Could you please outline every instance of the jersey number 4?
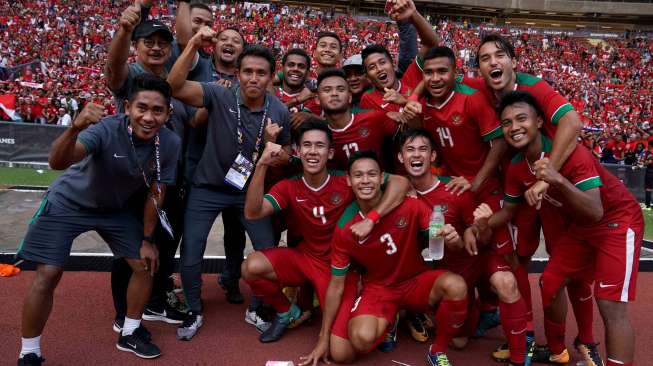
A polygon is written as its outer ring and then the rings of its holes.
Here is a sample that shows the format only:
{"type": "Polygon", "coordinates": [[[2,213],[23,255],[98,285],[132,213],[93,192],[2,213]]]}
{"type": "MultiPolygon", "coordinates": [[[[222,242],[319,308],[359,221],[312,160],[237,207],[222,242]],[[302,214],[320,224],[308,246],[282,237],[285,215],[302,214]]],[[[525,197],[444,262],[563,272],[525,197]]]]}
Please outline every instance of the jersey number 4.
{"type": "Polygon", "coordinates": [[[313,207],[313,216],[321,219],[322,224],[326,224],[327,220],[326,219],[324,206],[315,206],[317,207],[313,207]]]}
{"type": "Polygon", "coordinates": [[[380,239],[381,242],[387,245],[388,249],[386,250],[386,254],[391,255],[397,252],[397,248],[390,234],[386,233],[381,236],[380,239]]]}
{"type": "Polygon", "coordinates": [[[450,131],[448,127],[438,127],[437,129],[440,141],[442,147],[447,147],[447,141],[449,146],[449,147],[453,147],[454,145],[453,139],[450,131]]]}
{"type": "Polygon", "coordinates": [[[349,158],[351,154],[355,153],[355,152],[359,151],[359,147],[358,147],[357,143],[351,143],[347,144],[344,144],[342,147],[347,157],[349,158]]]}

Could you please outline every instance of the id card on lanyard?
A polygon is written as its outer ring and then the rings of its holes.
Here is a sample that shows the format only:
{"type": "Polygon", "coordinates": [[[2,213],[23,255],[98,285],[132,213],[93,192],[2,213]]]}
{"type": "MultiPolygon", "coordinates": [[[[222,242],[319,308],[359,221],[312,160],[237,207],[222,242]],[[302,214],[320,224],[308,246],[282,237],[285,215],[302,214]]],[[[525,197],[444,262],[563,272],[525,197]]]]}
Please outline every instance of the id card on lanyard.
{"type": "MultiPolygon", "coordinates": [[[[161,177],[160,150],[160,142],[159,133],[156,133],[154,142],[155,146],[156,178],[157,199],[161,195],[161,191],[160,187],[161,177]]],[[[164,210],[160,208],[155,197],[150,196],[158,215],[159,221],[164,229],[169,235],[171,239],[174,239],[174,234],[170,223],[164,210]]],[[[145,185],[149,188],[152,188],[148,180],[145,172],[142,166],[138,162],[135,146],[133,142],[133,129],[128,125],[128,132],[133,152],[136,159],[136,163],[144,180],[145,185]]]]}
{"type": "Polygon", "coordinates": [[[225,181],[239,190],[243,190],[254,169],[263,141],[263,136],[269,105],[269,99],[266,98],[263,115],[252,154],[252,160],[249,160],[243,153],[244,137],[244,130],[241,116],[240,99],[240,88],[236,88],[237,127],[237,132],[238,154],[235,159],[225,177],[225,181]]]}

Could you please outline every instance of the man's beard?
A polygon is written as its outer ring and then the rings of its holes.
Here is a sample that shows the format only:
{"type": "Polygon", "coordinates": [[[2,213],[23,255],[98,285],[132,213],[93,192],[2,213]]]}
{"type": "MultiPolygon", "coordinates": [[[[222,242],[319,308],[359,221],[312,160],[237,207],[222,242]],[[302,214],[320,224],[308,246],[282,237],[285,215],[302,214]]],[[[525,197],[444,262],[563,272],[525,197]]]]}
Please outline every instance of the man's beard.
{"type": "Polygon", "coordinates": [[[332,109],[325,106],[322,107],[323,110],[325,114],[329,115],[330,114],[337,114],[346,112],[348,110],[349,106],[348,104],[344,104],[342,107],[338,108],[332,108],[332,109]]]}

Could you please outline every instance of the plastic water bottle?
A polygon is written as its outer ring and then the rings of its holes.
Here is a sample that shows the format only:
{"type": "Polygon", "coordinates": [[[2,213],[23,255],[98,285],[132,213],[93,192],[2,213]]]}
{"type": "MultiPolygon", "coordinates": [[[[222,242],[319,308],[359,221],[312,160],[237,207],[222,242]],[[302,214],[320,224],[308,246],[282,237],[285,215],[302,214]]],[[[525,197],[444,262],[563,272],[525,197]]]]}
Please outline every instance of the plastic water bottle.
{"type": "Polygon", "coordinates": [[[439,260],[443,258],[444,252],[444,238],[436,234],[440,231],[444,227],[445,223],[444,217],[442,213],[442,207],[439,205],[435,205],[433,209],[430,220],[429,229],[429,256],[431,260],[439,260]]]}

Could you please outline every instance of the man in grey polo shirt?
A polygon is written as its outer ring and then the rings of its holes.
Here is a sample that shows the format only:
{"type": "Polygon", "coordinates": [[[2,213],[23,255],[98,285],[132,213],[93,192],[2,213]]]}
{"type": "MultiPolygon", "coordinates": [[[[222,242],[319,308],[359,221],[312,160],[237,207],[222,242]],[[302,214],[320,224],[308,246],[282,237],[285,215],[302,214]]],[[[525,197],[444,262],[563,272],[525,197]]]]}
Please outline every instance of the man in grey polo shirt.
{"type": "Polygon", "coordinates": [[[201,285],[201,264],[208,234],[217,215],[225,208],[234,207],[239,210],[240,218],[248,233],[256,250],[274,245],[274,236],[270,220],[246,220],[243,213],[246,187],[254,166],[266,140],[275,140],[278,144],[288,147],[290,140],[288,123],[289,115],[287,108],[275,97],[267,93],[266,88],[273,74],[275,61],[270,51],[262,46],[247,46],[239,57],[237,64],[239,85],[228,88],[212,83],[200,83],[186,80],[188,71],[192,66],[196,51],[208,43],[217,42],[216,33],[205,26],[192,38],[170,72],[168,79],[173,90],[173,96],[185,103],[198,107],[205,107],[209,113],[207,141],[205,149],[194,176],[185,215],[184,233],[181,250],[181,276],[187,302],[190,309],[189,316],[179,328],[177,334],[179,339],[190,340],[202,324],[201,285]],[[263,136],[270,132],[270,139],[263,136]]]}
{"type": "MultiPolygon", "coordinates": [[[[235,73],[235,60],[242,51],[245,42],[243,36],[237,31],[233,29],[225,29],[218,34],[218,41],[213,54],[208,53],[201,49],[197,50],[197,60],[187,76],[187,80],[202,82],[217,82],[222,85],[229,87],[238,83],[235,73]]],[[[245,231],[238,217],[238,210],[228,209],[221,212],[224,230],[223,238],[226,260],[218,282],[225,291],[227,301],[236,304],[244,303],[244,299],[239,290],[240,266],[243,260],[243,252],[246,244],[245,231]]],[[[209,6],[203,3],[194,2],[191,4],[180,2],[178,8],[176,18],[176,30],[177,38],[171,45],[171,55],[166,66],[168,71],[176,61],[192,36],[203,26],[213,27],[214,17],[209,6]]],[[[185,185],[190,183],[205,147],[207,130],[205,122],[208,116],[206,109],[202,108],[197,109],[187,106],[192,116],[190,128],[186,129],[187,134],[184,138],[184,159],[183,164],[185,185]]],[[[264,321],[254,313],[251,317],[255,323],[264,321]]],[[[178,241],[163,244],[176,249],[178,241]]]]}
{"type": "Polygon", "coordinates": [[[144,331],[139,332],[141,316],[152,286],[152,276],[158,267],[158,253],[151,237],[157,222],[157,208],[162,202],[167,185],[174,184],[181,140],[171,131],[162,127],[170,115],[170,87],[164,80],[145,74],[135,78],[134,92],[125,109],[127,114],[118,114],[101,119],[104,108],[94,104],[87,105],[70,127],[53,143],[49,159],[50,165],[55,169],[67,169],[50,187],[31,223],[16,256],[37,263],[36,276],[25,298],[22,317],[22,345],[18,365],[41,365],[40,338],[53,304],[54,291],[61,277],[74,239],[84,232],[95,230],[108,244],[115,256],[125,258],[133,270],[129,283],[126,318],[116,346],[120,350],[134,353],[141,358],[152,358],[160,356],[159,348],[151,343],[151,337],[144,331]],[[140,213],[134,212],[132,204],[146,192],[148,197],[140,200],[140,213]]]}

